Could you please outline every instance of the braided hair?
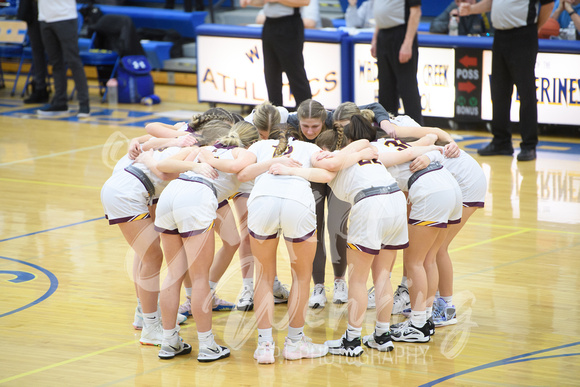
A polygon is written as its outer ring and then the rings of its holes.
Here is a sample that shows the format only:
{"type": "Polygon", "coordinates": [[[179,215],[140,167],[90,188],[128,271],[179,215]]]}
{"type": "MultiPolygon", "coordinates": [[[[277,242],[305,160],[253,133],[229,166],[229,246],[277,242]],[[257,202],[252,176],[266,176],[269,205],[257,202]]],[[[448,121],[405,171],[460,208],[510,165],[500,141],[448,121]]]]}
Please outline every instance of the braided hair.
{"type": "Polygon", "coordinates": [[[194,132],[194,136],[199,140],[197,145],[201,146],[208,145],[213,145],[218,139],[227,135],[232,127],[231,123],[225,121],[219,120],[212,120],[203,125],[203,129],[199,131],[194,132]]]}
{"type": "Polygon", "coordinates": [[[300,137],[300,132],[293,126],[289,124],[285,123],[281,123],[273,126],[270,132],[269,139],[276,139],[280,141],[276,148],[275,152],[275,156],[279,156],[283,154],[287,150],[288,146],[289,139],[292,138],[296,139],[300,137]]]}
{"type": "Polygon", "coordinates": [[[255,126],[248,122],[244,121],[239,121],[233,125],[227,135],[222,137],[217,141],[221,144],[227,146],[231,146],[242,147],[247,148],[259,139],[259,135],[258,131],[255,126]]]}
{"type": "Polygon", "coordinates": [[[321,148],[332,152],[336,150],[340,150],[345,144],[345,140],[344,129],[340,122],[334,122],[332,130],[327,130],[321,133],[317,138],[315,143],[321,148]]]}
{"type": "Polygon", "coordinates": [[[192,117],[189,122],[187,131],[193,133],[199,131],[203,129],[204,125],[211,121],[216,120],[224,121],[230,123],[230,125],[236,122],[236,120],[233,114],[225,109],[221,108],[212,108],[201,114],[197,114],[192,117]]]}

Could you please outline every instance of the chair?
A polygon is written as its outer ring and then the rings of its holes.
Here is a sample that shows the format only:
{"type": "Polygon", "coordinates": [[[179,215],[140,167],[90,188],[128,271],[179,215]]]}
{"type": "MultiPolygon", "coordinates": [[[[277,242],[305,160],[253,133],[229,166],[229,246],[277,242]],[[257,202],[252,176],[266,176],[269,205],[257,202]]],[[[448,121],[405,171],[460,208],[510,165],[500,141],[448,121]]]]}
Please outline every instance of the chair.
{"type": "MultiPolygon", "coordinates": [[[[13,59],[17,58],[21,60],[23,55],[24,47],[26,43],[27,26],[24,21],[12,20],[0,20],[0,59],[8,58],[13,59]]],[[[5,87],[4,73],[0,64],[0,87],[5,87]]],[[[18,77],[15,78],[12,94],[13,95],[18,77]]]]}
{"type": "MultiPolygon", "coordinates": [[[[91,44],[89,50],[80,51],[80,56],[84,66],[94,66],[98,68],[104,66],[112,66],[112,70],[110,76],[106,79],[101,79],[100,76],[98,80],[100,93],[102,96],[102,102],[106,101],[106,93],[107,95],[106,82],[110,79],[115,78],[118,67],[120,63],[120,57],[116,52],[109,50],[95,48],[95,40],[98,36],[96,31],[91,38],[91,44]]],[[[69,99],[73,99],[76,88],[71,93],[69,99]]]]}
{"type": "Polygon", "coordinates": [[[91,48],[88,52],[84,51],[80,53],[84,65],[100,66],[102,70],[104,66],[113,66],[111,74],[106,74],[105,71],[101,71],[97,68],[99,75],[99,81],[100,91],[104,88],[103,97],[104,102],[106,99],[107,90],[105,85],[108,80],[116,77],[117,70],[120,63],[121,57],[128,55],[146,55],[141,45],[133,23],[130,17],[123,15],[114,15],[110,14],[101,16],[93,27],[94,31],[91,43],[91,48]]]}

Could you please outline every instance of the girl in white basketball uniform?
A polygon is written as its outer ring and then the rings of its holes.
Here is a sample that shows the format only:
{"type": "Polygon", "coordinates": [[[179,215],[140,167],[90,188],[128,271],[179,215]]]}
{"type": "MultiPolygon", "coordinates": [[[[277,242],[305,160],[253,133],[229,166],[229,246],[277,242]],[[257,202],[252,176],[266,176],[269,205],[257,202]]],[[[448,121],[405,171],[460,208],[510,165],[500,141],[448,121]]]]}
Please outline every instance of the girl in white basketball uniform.
{"type": "MultiPolygon", "coordinates": [[[[207,140],[209,132],[213,132],[215,128],[228,124],[228,131],[236,121],[234,114],[222,108],[211,108],[203,113],[194,115],[187,123],[183,122],[172,125],[156,122],[148,124],[145,128],[149,134],[158,137],[170,137],[179,140],[186,138],[193,138],[195,142],[201,139],[207,140]]],[[[239,236],[233,220],[229,203],[225,200],[218,208],[218,220],[216,224],[216,229],[224,242],[216,254],[210,273],[210,286],[213,292],[212,311],[232,310],[235,305],[218,297],[216,292],[217,284],[227,268],[239,244],[239,236]]],[[[179,313],[187,317],[191,315],[191,304],[192,290],[188,275],[183,282],[186,294],[186,301],[179,308],[179,313]]],[[[211,135],[211,138],[216,139],[222,135],[215,136],[211,135]]],[[[145,145],[152,142],[148,141],[145,145]]]]}
{"type": "MultiPolygon", "coordinates": [[[[389,272],[396,256],[396,250],[408,247],[405,197],[380,160],[374,160],[377,156],[375,148],[369,146],[368,140],[360,140],[352,143],[338,153],[333,153],[331,157],[317,160],[317,155],[313,156],[312,164],[316,167],[322,167],[335,172],[335,177],[328,183],[339,199],[348,202],[352,207],[349,219],[350,224],[347,242],[347,257],[349,269],[349,318],[347,330],[341,339],[326,342],[331,353],[339,355],[358,356],[362,354],[361,338],[362,324],[367,304],[366,284],[372,264],[376,266],[372,274],[380,276],[376,280],[379,306],[375,333],[364,338],[365,345],[380,351],[391,351],[393,347],[389,332],[390,310],[392,306],[392,291],[390,287],[389,272]]],[[[340,125],[335,125],[335,129],[321,133],[317,140],[317,144],[332,151],[362,132],[374,131],[373,140],[376,134],[376,129],[360,115],[352,115],[350,124],[344,128],[344,134],[340,125]]],[[[383,158],[389,165],[413,159],[419,155],[435,148],[414,148],[394,155],[384,153],[383,158]]],[[[294,168],[291,173],[303,173],[304,169],[294,168]]],[[[280,167],[273,167],[277,172],[280,167]]]]}
{"type": "MultiPolygon", "coordinates": [[[[101,193],[101,199],[109,224],[117,224],[129,244],[135,252],[134,269],[134,278],[138,302],[135,312],[135,317],[133,325],[136,329],[143,329],[140,340],[142,344],[153,345],[161,345],[161,325],[157,306],[159,290],[159,272],[163,258],[158,233],[153,230],[155,207],[159,196],[169,181],[178,176],[163,173],[157,169],[156,164],[161,160],[179,152],[180,148],[172,147],[162,151],[150,151],[139,154],[134,162],[127,156],[123,158],[117,163],[112,176],[104,183],[101,193]]],[[[217,135],[221,133],[227,133],[229,127],[226,123],[224,127],[213,126],[213,130],[207,135],[217,135]]],[[[179,317],[178,322],[183,323],[187,318],[179,317]]]]}
{"type": "Polygon", "coordinates": [[[198,361],[209,362],[228,357],[231,352],[227,348],[216,344],[212,330],[211,310],[212,296],[209,284],[209,271],[213,260],[215,247],[214,226],[218,205],[236,192],[240,184],[235,173],[218,171],[216,179],[208,178],[208,174],[195,172],[201,166],[213,171],[213,167],[205,163],[199,164],[196,158],[209,160],[214,156],[224,160],[237,159],[245,150],[236,146],[247,146],[258,139],[258,132],[254,126],[244,121],[234,125],[227,137],[220,139],[216,145],[207,147],[203,150],[195,149],[185,149],[173,157],[159,164],[159,169],[169,173],[181,172],[178,178],[171,182],[160,197],[156,212],[155,229],[160,232],[168,268],[168,273],[164,281],[160,299],[163,322],[163,338],[159,358],[166,359],[191,352],[191,346],[182,342],[175,327],[174,315],[178,312],[180,288],[185,275],[189,275],[192,285],[191,311],[197,326],[199,344],[198,361]],[[198,156],[198,152],[211,152],[203,157],[198,156]]]}
{"type": "MultiPolygon", "coordinates": [[[[439,290],[440,296],[435,299],[433,307],[433,317],[435,326],[444,326],[457,323],[456,310],[452,300],[453,290],[453,268],[448,250],[451,242],[478,208],[483,208],[487,189],[487,181],[482,169],[475,159],[463,150],[459,150],[459,155],[455,157],[444,157],[442,163],[454,177],[458,183],[461,191],[463,204],[461,222],[454,224],[449,224],[446,237],[437,253],[437,264],[439,275],[439,290]]],[[[429,128],[422,127],[408,116],[398,116],[395,120],[394,130],[396,135],[417,137],[429,128]]],[[[439,141],[449,143],[450,135],[438,132],[439,141]]]]}
{"type": "Polygon", "coordinates": [[[408,247],[408,233],[406,223],[406,200],[395,180],[384,167],[410,161],[424,153],[438,148],[433,146],[409,148],[403,152],[381,154],[379,160],[374,146],[358,152],[354,152],[376,137],[376,128],[360,115],[353,115],[344,130],[340,124],[335,124],[335,130],[322,133],[317,140],[317,144],[324,148],[332,149],[356,138],[368,138],[353,142],[333,157],[313,161],[313,166],[328,168],[333,171],[339,170],[336,176],[329,184],[339,198],[350,203],[352,207],[349,219],[350,224],[347,242],[347,257],[349,268],[349,320],[347,330],[340,340],[327,341],[330,353],[349,356],[358,356],[362,354],[361,340],[362,324],[367,306],[366,282],[372,265],[377,297],[377,320],[374,334],[365,336],[362,341],[366,346],[382,351],[391,351],[393,347],[389,331],[389,324],[392,305],[392,291],[389,275],[398,250],[408,247]],[[372,150],[370,157],[362,152],[372,150]],[[362,154],[360,161],[356,156],[362,154]]]}
{"type": "Polygon", "coordinates": [[[327,346],[314,344],[305,336],[303,331],[309,292],[309,285],[316,244],[316,219],[314,197],[308,181],[302,177],[278,176],[267,173],[270,166],[278,162],[284,162],[292,166],[310,166],[310,156],[321,149],[317,145],[295,140],[300,135],[287,124],[285,130],[279,131],[280,125],[269,136],[277,139],[260,141],[251,146],[249,150],[252,162],[257,163],[244,169],[238,176],[242,182],[255,178],[255,184],[248,201],[248,230],[251,237],[251,248],[257,263],[256,267],[255,306],[258,328],[258,346],[253,357],[261,364],[273,363],[275,347],[272,332],[272,321],[274,302],[272,293],[276,264],[276,252],[280,234],[282,232],[288,249],[292,270],[292,287],[288,304],[290,318],[288,333],[282,353],[287,360],[325,356],[328,351],[327,346]]]}
{"type": "MultiPolygon", "coordinates": [[[[392,336],[394,341],[421,342],[428,342],[435,329],[431,322],[432,306],[438,283],[438,274],[436,262],[436,255],[447,234],[441,230],[446,229],[448,224],[459,223],[461,219],[461,191],[455,179],[441,164],[443,157],[440,152],[431,152],[420,157],[411,163],[406,163],[388,167],[389,172],[395,177],[400,188],[408,193],[408,199],[411,206],[408,219],[410,245],[404,252],[404,264],[412,284],[409,288],[411,307],[410,319],[398,326],[393,326],[392,336]]],[[[377,147],[379,154],[383,152],[395,152],[407,149],[409,145],[397,139],[379,139],[371,144],[377,147]]]]}
{"type": "MultiPolygon", "coordinates": [[[[251,251],[250,238],[247,228],[247,202],[255,182],[252,180],[241,184],[238,192],[230,198],[234,205],[239,221],[240,240],[239,253],[243,286],[242,290],[238,298],[237,309],[243,311],[251,311],[254,306],[254,258],[251,251]]],[[[255,108],[244,120],[255,125],[260,135],[260,139],[264,140],[268,139],[269,133],[275,125],[282,123],[286,123],[288,116],[288,111],[283,107],[275,107],[268,100],[255,108]]],[[[281,283],[275,275],[273,290],[273,294],[275,303],[284,303],[288,301],[289,293],[286,286],[281,283]]]]}
{"type": "MultiPolygon", "coordinates": [[[[163,257],[160,245],[158,233],[153,230],[153,215],[158,197],[170,180],[177,175],[164,174],[157,170],[156,163],[164,157],[169,157],[172,152],[177,152],[181,148],[172,148],[165,152],[156,152],[150,151],[140,154],[135,161],[114,173],[105,183],[101,191],[101,199],[106,217],[111,225],[117,224],[126,240],[135,252],[134,277],[138,301],[135,314],[135,320],[133,324],[136,329],[143,329],[140,340],[142,344],[159,345],[161,337],[158,333],[160,328],[157,308],[159,287],[159,273],[163,257]]],[[[123,159],[120,164],[127,163],[123,159]]],[[[181,318],[180,323],[186,320],[181,318]]]]}

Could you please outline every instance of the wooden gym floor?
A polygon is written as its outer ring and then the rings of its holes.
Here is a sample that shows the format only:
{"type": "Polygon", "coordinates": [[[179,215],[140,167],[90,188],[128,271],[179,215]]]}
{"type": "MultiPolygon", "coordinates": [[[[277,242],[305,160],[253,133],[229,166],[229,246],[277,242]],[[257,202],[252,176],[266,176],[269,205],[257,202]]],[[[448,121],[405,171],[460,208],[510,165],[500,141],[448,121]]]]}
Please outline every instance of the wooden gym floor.
{"type": "MultiPolygon", "coordinates": [[[[331,356],[313,360],[285,361],[279,354],[274,365],[257,365],[252,357],[257,339],[253,312],[214,312],[213,326],[219,342],[233,350],[230,358],[205,365],[196,361],[197,337],[195,324],[191,319],[181,328],[181,336],[194,347],[192,354],[169,361],[159,360],[157,348],[139,345],[140,332],[131,327],[136,300],[130,273],[132,253],[117,228],[104,221],[99,189],[111,173],[115,161],[124,154],[127,139],[141,135],[146,122],[164,120],[171,123],[209,106],[197,103],[195,87],[156,86],[163,103],[155,106],[119,105],[117,111],[99,103],[97,91],[91,87],[92,117],[79,120],[74,116],[39,120],[34,114],[34,106],[24,105],[6,89],[0,90],[0,343],[0,384],[11,386],[116,385],[161,386],[194,385],[290,386],[303,385],[395,386],[430,385],[577,385],[580,372],[580,309],[577,295],[580,290],[580,139],[541,137],[537,162],[518,163],[513,157],[478,157],[474,151],[489,140],[488,132],[453,131],[459,145],[480,162],[489,181],[485,208],[477,211],[451,246],[455,271],[455,303],[458,308],[458,325],[439,328],[429,344],[396,343],[394,352],[382,353],[367,349],[359,359],[331,356]]],[[[329,303],[323,310],[308,310],[305,332],[318,343],[341,336],[346,326],[346,306],[329,303]]],[[[237,254],[217,289],[220,297],[234,302],[242,286],[237,254]]],[[[276,305],[274,333],[277,344],[282,346],[287,326],[286,305],[276,305]]],[[[291,282],[286,252],[280,249],[278,274],[283,283],[291,282]]],[[[368,311],[363,333],[370,333],[374,326],[375,311],[368,311]]],[[[400,281],[402,270],[400,256],[393,273],[394,287],[400,281]]],[[[332,267],[327,263],[327,286],[332,287],[332,267]]],[[[400,321],[402,316],[393,316],[392,322],[400,321]]]]}

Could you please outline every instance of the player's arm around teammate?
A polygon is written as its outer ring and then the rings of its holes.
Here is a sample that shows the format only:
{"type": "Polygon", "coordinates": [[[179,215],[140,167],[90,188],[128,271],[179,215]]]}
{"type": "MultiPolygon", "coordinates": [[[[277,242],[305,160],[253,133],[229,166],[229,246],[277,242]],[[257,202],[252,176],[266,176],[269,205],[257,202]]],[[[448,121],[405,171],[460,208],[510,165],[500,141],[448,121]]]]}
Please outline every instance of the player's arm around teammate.
{"type": "Polygon", "coordinates": [[[249,151],[255,155],[255,164],[248,167],[237,174],[242,181],[244,175],[248,180],[257,175],[254,187],[248,201],[248,227],[252,251],[255,257],[256,281],[254,302],[258,328],[258,346],[253,357],[261,364],[273,363],[275,346],[272,331],[272,320],[274,303],[272,293],[276,264],[276,254],[280,233],[283,232],[290,260],[292,275],[292,286],[288,303],[289,320],[288,335],[284,343],[283,356],[289,360],[317,357],[326,355],[328,349],[323,345],[313,344],[303,333],[312,265],[316,245],[316,219],[314,209],[314,199],[308,181],[300,177],[288,176],[278,176],[267,172],[274,159],[280,159],[282,154],[293,160],[295,164],[309,167],[311,154],[319,150],[315,145],[295,140],[299,135],[288,126],[271,131],[270,138],[276,138],[258,142],[250,147],[249,151]]]}

